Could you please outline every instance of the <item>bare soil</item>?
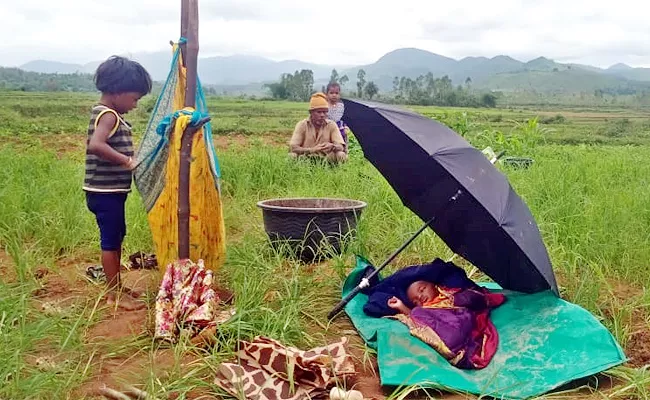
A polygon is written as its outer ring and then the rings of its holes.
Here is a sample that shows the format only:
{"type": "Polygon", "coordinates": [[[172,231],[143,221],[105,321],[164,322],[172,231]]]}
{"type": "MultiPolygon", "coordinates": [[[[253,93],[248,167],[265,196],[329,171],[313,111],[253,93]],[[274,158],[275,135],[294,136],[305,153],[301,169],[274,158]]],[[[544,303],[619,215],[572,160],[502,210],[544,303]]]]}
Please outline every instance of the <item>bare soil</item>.
{"type": "MultiPolygon", "coordinates": [[[[89,381],[78,390],[75,398],[100,398],[99,389],[104,385],[121,391],[127,385],[139,387],[150,378],[150,371],[160,378],[174,369],[187,370],[202,360],[199,354],[186,354],[180,360],[176,360],[172,349],[159,349],[151,356],[149,351],[137,351],[133,354],[114,354],[109,351],[111,344],[126,342],[151,335],[153,331],[153,312],[151,308],[137,311],[127,311],[102,308],[100,320],[86,331],[84,343],[96,353],[93,363],[93,374],[89,381]]],[[[85,268],[93,263],[89,257],[80,256],[63,258],[57,262],[57,269],[37,268],[33,274],[40,286],[33,292],[33,301],[45,312],[54,312],[58,309],[85,303],[101,295],[102,284],[94,285],[85,277],[85,268]]],[[[346,317],[338,317],[327,336],[346,335],[350,340],[350,350],[355,360],[357,375],[349,381],[349,386],[362,392],[367,399],[382,400],[389,396],[394,388],[382,388],[375,356],[364,356],[363,342],[346,317]]],[[[634,315],[635,326],[626,347],[626,353],[630,359],[629,366],[639,367],[650,363],[650,333],[645,325],[645,313],[634,315]]],[[[122,272],[123,282],[127,286],[148,294],[150,300],[155,296],[161,271],[143,270],[127,270],[122,272]]],[[[42,355],[30,361],[40,368],[57,369],[64,360],[57,359],[54,352],[49,352],[44,343],[42,355]]],[[[643,294],[643,289],[621,283],[615,283],[612,290],[621,301],[632,299],[643,294]]],[[[337,273],[325,262],[304,267],[318,275],[320,279],[333,280],[337,273]]],[[[13,263],[6,253],[0,251],[0,271],[5,281],[12,279],[13,263]]],[[[435,392],[436,397],[453,400],[471,398],[463,395],[435,392]]],[[[572,398],[591,398],[594,392],[584,389],[573,393],[572,398]]],[[[210,394],[197,391],[186,398],[212,398],[210,394]]],[[[612,299],[608,291],[600,296],[604,304],[612,299]]],[[[421,393],[413,393],[408,399],[427,398],[421,393]]],[[[228,293],[220,291],[220,297],[227,297],[228,293]]],[[[601,389],[607,390],[607,384],[603,385],[601,376],[601,389]]],[[[315,323],[311,330],[320,331],[315,323]]]]}

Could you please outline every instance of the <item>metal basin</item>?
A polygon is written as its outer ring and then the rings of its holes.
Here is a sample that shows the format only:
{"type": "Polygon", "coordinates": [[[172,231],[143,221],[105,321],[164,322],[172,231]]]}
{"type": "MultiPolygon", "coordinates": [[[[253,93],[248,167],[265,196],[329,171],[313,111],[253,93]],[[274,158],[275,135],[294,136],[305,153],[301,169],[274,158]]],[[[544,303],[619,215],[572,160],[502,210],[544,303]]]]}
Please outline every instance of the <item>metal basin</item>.
{"type": "Polygon", "coordinates": [[[279,248],[286,244],[291,251],[306,263],[330,257],[341,252],[341,244],[346,240],[352,238],[356,230],[358,220],[363,209],[368,205],[364,202],[357,200],[329,198],[281,198],[261,201],[256,204],[263,210],[264,228],[273,246],[279,248]]]}

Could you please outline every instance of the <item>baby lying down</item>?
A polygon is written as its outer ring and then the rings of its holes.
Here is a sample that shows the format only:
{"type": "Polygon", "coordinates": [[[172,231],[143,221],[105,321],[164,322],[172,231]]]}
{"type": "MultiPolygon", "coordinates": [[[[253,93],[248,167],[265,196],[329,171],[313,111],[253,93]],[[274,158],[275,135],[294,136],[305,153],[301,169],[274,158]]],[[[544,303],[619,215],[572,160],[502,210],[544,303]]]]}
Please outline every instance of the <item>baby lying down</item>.
{"type": "Polygon", "coordinates": [[[488,365],[496,351],[498,344],[498,333],[489,318],[489,311],[505,302],[505,295],[489,293],[485,290],[447,288],[425,281],[417,281],[408,286],[407,293],[408,299],[414,306],[411,310],[397,297],[390,298],[387,305],[400,313],[393,317],[398,319],[409,327],[411,334],[431,346],[453,365],[463,369],[481,369],[488,365]]]}
{"type": "Polygon", "coordinates": [[[505,295],[493,293],[469,280],[462,269],[450,263],[436,260],[431,264],[408,267],[378,282],[367,292],[370,301],[363,307],[367,315],[395,318],[408,326],[411,334],[431,346],[451,364],[462,369],[481,369],[487,366],[496,352],[498,344],[498,332],[489,317],[490,311],[505,302],[505,295]]]}

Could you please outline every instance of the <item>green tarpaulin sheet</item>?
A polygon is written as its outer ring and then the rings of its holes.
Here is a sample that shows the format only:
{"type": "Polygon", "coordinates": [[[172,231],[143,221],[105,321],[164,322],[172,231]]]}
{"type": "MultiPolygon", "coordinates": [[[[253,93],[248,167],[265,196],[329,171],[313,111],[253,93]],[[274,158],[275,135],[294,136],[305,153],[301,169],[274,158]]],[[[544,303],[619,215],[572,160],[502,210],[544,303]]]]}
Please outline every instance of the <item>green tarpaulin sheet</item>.
{"type": "MultiPolygon", "coordinates": [[[[366,315],[362,309],[367,299],[366,295],[360,293],[347,304],[345,311],[368,346],[376,350],[381,383],[388,386],[416,385],[509,399],[520,399],[539,396],[572,381],[599,373],[626,361],[626,356],[612,335],[594,316],[584,309],[554,296],[550,291],[533,294],[525,294],[503,290],[495,284],[484,284],[489,288],[505,294],[508,301],[491,313],[491,318],[499,333],[500,339],[497,352],[489,365],[483,370],[463,370],[453,367],[433,349],[410,334],[406,326],[396,320],[385,318],[374,318],[366,315]]],[[[343,290],[343,297],[359,283],[363,269],[369,264],[362,257],[358,257],[356,267],[347,278],[343,290]]]]}

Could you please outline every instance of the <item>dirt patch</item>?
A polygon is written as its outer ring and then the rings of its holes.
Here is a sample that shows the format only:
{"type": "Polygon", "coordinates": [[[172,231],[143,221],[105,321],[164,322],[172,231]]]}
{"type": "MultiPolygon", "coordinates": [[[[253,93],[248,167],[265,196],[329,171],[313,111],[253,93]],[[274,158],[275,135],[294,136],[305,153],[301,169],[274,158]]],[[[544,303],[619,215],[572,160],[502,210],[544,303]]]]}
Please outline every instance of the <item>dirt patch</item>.
{"type": "MultiPolygon", "coordinates": [[[[138,352],[126,357],[116,356],[108,351],[112,343],[119,342],[153,332],[153,313],[151,309],[132,311],[110,309],[105,305],[99,310],[103,318],[86,332],[86,345],[92,348],[96,355],[93,362],[96,373],[88,384],[79,389],[79,394],[76,398],[88,398],[85,396],[99,396],[98,389],[105,384],[118,389],[122,383],[138,384],[144,381],[144,375],[153,369],[163,369],[167,366],[175,366],[173,350],[163,350],[156,352],[153,361],[149,358],[149,352],[138,352]]],[[[55,268],[38,267],[34,271],[34,277],[39,285],[32,294],[32,299],[36,307],[45,313],[65,313],[67,308],[98,299],[104,289],[104,282],[90,282],[85,273],[86,267],[94,263],[90,256],[79,255],[75,257],[63,257],[55,261],[55,268]]],[[[150,298],[156,294],[159,277],[159,270],[123,270],[121,276],[125,285],[142,293],[150,298]]],[[[62,361],[46,355],[52,350],[45,345],[38,357],[30,361],[33,365],[46,370],[55,370],[60,367],[62,361]]],[[[8,264],[3,261],[3,269],[8,264]]],[[[193,358],[184,361],[192,362],[193,358]]]]}
{"type": "Polygon", "coordinates": [[[31,148],[44,148],[55,152],[59,159],[71,153],[75,153],[83,156],[85,149],[85,136],[72,134],[47,134],[49,135],[21,137],[3,137],[3,145],[10,145],[20,150],[28,150],[31,148]]]}
{"type": "Polygon", "coordinates": [[[56,373],[66,371],[70,366],[70,361],[64,355],[49,351],[43,351],[38,353],[25,355],[25,360],[28,365],[42,372],[56,373]]]}
{"type": "MultiPolygon", "coordinates": [[[[154,313],[151,308],[145,308],[141,310],[127,311],[120,309],[110,308],[105,308],[106,312],[102,320],[92,327],[88,332],[86,336],[88,343],[96,342],[111,341],[153,332],[154,323],[153,318],[154,313]]],[[[155,297],[157,290],[160,275],[159,271],[155,270],[132,269],[121,272],[121,278],[123,285],[141,294],[141,301],[146,301],[147,297],[155,297]]]]}
{"type": "MultiPolygon", "coordinates": [[[[150,306],[147,310],[127,311],[119,309],[105,309],[101,320],[87,331],[84,342],[98,351],[99,357],[93,368],[94,372],[91,379],[77,391],[79,398],[102,398],[99,391],[104,385],[121,392],[129,385],[138,387],[151,380],[151,375],[164,382],[170,374],[178,376],[197,368],[197,363],[204,365],[201,355],[190,350],[177,358],[174,349],[164,348],[152,352],[148,349],[128,354],[115,355],[110,352],[111,345],[118,343],[127,343],[132,339],[153,336],[155,323],[152,299],[157,294],[157,288],[162,272],[155,270],[137,270],[122,271],[122,280],[124,285],[148,295],[150,306]]],[[[191,393],[183,393],[182,398],[190,399],[199,398],[210,398],[209,393],[194,389],[191,393]]],[[[220,291],[220,296],[226,297],[225,291],[220,291]]],[[[169,398],[174,398],[174,394],[170,393],[169,398]]]]}
{"type": "Polygon", "coordinates": [[[217,149],[226,150],[232,147],[249,147],[255,145],[261,141],[264,145],[277,146],[288,146],[289,136],[273,133],[265,133],[267,134],[251,135],[235,134],[214,136],[213,142],[217,149]]]}
{"type": "Polygon", "coordinates": [[[68,305],[74,302],[78,298],[86,296],[90,289],[79,279],[70,277],[71,271],[52,271],[45,268],[37,268],[34,275],[40,285],[32,294],[33,298],[40,303],[55,303],[68,305]]]}
{"type": "Polygon", "coordinates": [[[66,270],[74,267],[76,273],[80,267],[84,267],[93,263],[97,263],[99,254],[97,251],[86,250],[85,252],[73,255],[63,255],[57,258],[55,261],[56,266],[62,270],[66,270]]]}
{"type": "MultiPolygon", "coordinates": [[[[365,354],[365,344],[359,335],[346,335],[349,340],[348,346],[348,350],[354,360],[356,375],[348,380],[347,385],[347,389],[354,389],[359,391],[363,394],[365,399],[378,400],[382,400],[386,399],[390,392],[383,389],[380,382],[377,362],[375,356],[365,354]]],[[[345,328],[345,333],[352,332],[353,326],[347,321],[340,323],[341,328],[345,328]]],[[[335,329],[336,332],[342,332],[338,329],[335,329]]],[[[337,336],[341,335],[332,335],[332,337],[337,336]]]]}
{"type": "MultiPolygon", "coordinates": [[[[86,140],[85,135],[75,134],[46,134],[48,135],[23,137],[4,137],[2,146],[12,146],[19,150],[28,150],[31,148],[44,148],[53,151],[59,159],[73,155],[75,157],[83,158],[85,152],[86,140]]],[[[216,148],[221,150],[225,150],[231,147],[249,147],[255,145],[261,141],[263,145],[278,146],[287,146],[290,136],[286,134],[272,133],[263,133],[252,135],[237,134],[217,135],[213,135],[213,142],[216,148]]]]}
{"type": "Polygon", "coordinates": [[[88,332],[86,336],[87,342],[92,343],[99,341],[109,341],[121,339],[132,336],[138,336],[151,330],[149,321],[150,311],[147,309],[132,311],[126,311],[120,310],[108,313],[104,319],[92,327],[88,332]]]}
{"type": "MultiPolygon", "coordinates": [[[[103,306],[101,320],[90,328],[85,334],[85,343],[96,350],[98,354],[92,377],[87,383],[78,389],[75,398],[103,398],[98,390],[105,386],[120,391],[126,389],[126,385],[138,387],[149,379],[152,372],[158,377],[162,377],[170,370],[176,368],[185,368],[193,363],[198,357],[190,354],[183,356],[181,360],[175,360],[173,349],[159,349],[151,354],[149,350],[140,351],[127,355],[116,355],[107,350],[115,343],[127,343],[129,339],[144,335],[152,336],[154,327],[154,311],[149,307],[141,310],[129,311],[103,306]]],[[[142,301],[155,296],[161,272],[156,270],[133,269],[121,271],[121,277],[124,285],[143,294],[142,301]]],[[[103,287],[100,282],[95,290],[99,296],[103,287]]],[[[93,287],[90,283],[84,283],[93,287]]]]}
{"type": "Polygon", "coordinates": [[[4,250],[0,248],[0,280],[6,283],[14,283],[17,279],[16,271],[14,262],[11,256],[4,251],[4,250]]]}
{"type": "Polygon", "coordinates": [[[647,326],[642,326],[636,331],[632,333],[626,347],[626,353],[630,359],[629,364],[633,367],[642,367],[650,364],[650,332],[647,326]]]}
{"type": "Polygon", "coordinates": [[[375,376],[373,372],[370,372],[370,368],[362,366],[357,366],[358,374],[351,388],[359,391],[364,395],[364,399],[373,400],[384,400],[390,395],[390,391],[385,391],[381,386],[378,376],[375,376]]]}
{"type": "Polygon", "coordinates": [[[317,262],[305,265],[304,268],[304,273],[313,277],[314,282],[318,283],[325,282],[333,282],[340,278],[336,269],[332,266],[332,262],[329,260],[321,262],[317,262]]]}
{"type": "Polygon", "coordinates": [[[60,135],[58,136],[45,136],[41,141],[43,144],[48,146],[47,148],[54,150],[59,160],[69,153],[83,154],[85,152],[86,140],[85,136],[75,135],[60,135]]]}
{"type": "MultiPolygon", "coordinates": [[[[624,303],[641,296],[644,294],[643,288],[637,286],[629,282],[619,281],[610,281],[610,287],[613,295],[620,301],[624,303]]],[[[605,288],[606,293],[600,293],[601,298],[605,297],[609,297],[610,294],[608,290],[610,288],[605,288]]]]}
{"type": "Polygon", "coordinates": [[[89,257],[81,256],[69,258],[60,258],[55,261],[55,268],[50,268],[46,266],[42,266],[36,267],[33,271],[33,276],[38,284],[38,286],[32,293],[32,298],[39,302],[56,303],[60,305],[69,305],[83,298],[85,303],[86,300],[96,298],[100,293],[102,288],[99,284],[95,285],[89,281],[85,276],[85,268],[91,264],[89,257]]]}
{"type": "MultiPolygon", "coordinates": [[[[174,349],[160,349],[152,353],[142,352],[127,357],[111,358],[102,359],[98,373],[78,392],[87,395],[97,395],[98,389],[105,385],[117,390],[122,390],[128,385],[138,387],[153,376],[163,382],[170,374],[183,375],[202,362],[202,358],[196,354],[189,352],[176,357],[174,349]]],[[[196,389],[192,394],[185,394],[185,399],[204,398],[209,393],[196,389]]],[[[169,398],[174,398],[174,393],[170,393],[169,398]]]]}
{"type": "Polygon", "coordinates": [[[624,344],[626,356],[629,358],[627,365],[634,368],[638,367],[642,367],[650,364],[650,327],[646,322],[650,313],[650,310],[647,305],[641,304],[644,294],[644,289],[628,282],[622,281],[610,281],[609,287],[603,287],[599,294],[600,306],[602,312],[605,318],[612,320],[617,319],[619,324],[629,327],[630,334],[626,339],[624,344]]]}
{"type": "Polygon", "coordinates": [[[162,349],[155,352],[151,358],[149,352],[141,352],[127,358],[123,357],[105,358],[100,361],[97,373],[89,382],[79,389],[77,395],[81,398],[86,398],[83,396],[100,396],[99,389],[106,386],[119,391],[124,390],[127,385],[138,387],[149,378],[150,374],[152,374],[159,378],[162,378],[176,368],[180,368],[181,372],[188,369],[200,358],[190,353],[183,356],[177,360],[172,349],[162,349]]]}
{"type": "MultiPolygon", "coordinates": [[[[221,400],[221,397],[216,397],[210,392],[206,390],[197,389],[193,389],[188,392],[183,394],[182,399],[193,400],[221,400]]],[[[181,398],[181,393],[175,392],[171,392],[168,397],[169,400],[180,400],[181,398]]]]}
{"type": "Polygon", "coordinates": [[[121,280],[124,286],[142,293],[149,293],[154,296],[158,290],[159,281],[162,276],[162,271],[154,270],[131,269],[133,270],[121,271],[121,280]]]}

